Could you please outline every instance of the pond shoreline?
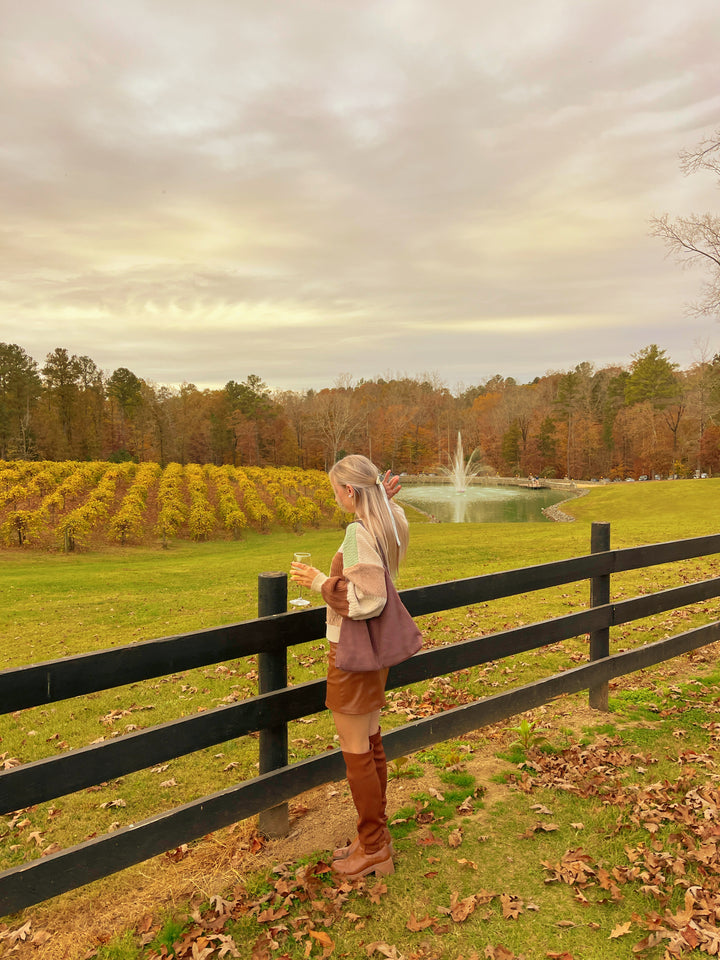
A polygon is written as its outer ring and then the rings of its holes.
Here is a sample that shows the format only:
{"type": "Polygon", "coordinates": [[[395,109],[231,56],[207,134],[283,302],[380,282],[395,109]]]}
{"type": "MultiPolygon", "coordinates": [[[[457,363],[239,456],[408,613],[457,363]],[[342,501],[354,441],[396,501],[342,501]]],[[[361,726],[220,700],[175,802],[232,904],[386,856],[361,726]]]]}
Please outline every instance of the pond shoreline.
{"type": "Polygon", "coordinates": [[[556,504],[543,508],[542,513],[549,519],[555,522],[575,522],[576,518],[564,512],[561,507],[572,500],[586,495],[588,492],[588,488],[576,488],[576,492],[570,497],[556,504]]]}

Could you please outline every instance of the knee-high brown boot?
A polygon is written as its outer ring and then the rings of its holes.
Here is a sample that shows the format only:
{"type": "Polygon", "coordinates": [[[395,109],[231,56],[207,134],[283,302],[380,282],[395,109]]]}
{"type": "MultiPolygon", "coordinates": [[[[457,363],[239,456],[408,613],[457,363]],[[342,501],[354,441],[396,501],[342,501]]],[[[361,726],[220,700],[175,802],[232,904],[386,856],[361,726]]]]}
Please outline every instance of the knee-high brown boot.
{"type": "MultiPolygon", "coordinates": [[[[387,827],[386,805],[387,799],[387,761],[382,741],[381,730],[379,730],[369,738],[370,745],[381,790],[381,797],[382,817],[385,840],[388,844],[391,854],[395,854],[390,833],[387,827]]],[[[351,844],[334,849],[333,859],[345,859],[357,849],[360,838],[356,837],[351,844]]]]}
{"type": "Polygon", "coordinates": [[[373,757],[377,775],[380,783],[381,793],[382,818],[385,840],[390,843],[390,834],[387,828],[387,816],[386,812],[387,798],[387,761],[382,740],[381,731],[379,728],[376,733],[369,738],[370,746],[373,752],[373,757]]]}
{"type": "Polygon", "coordinates": [[[335,874],[348,879],[355,879],[373,872],[377,874],[390,874],[394,872],[394,866],[390,850],[385,839],[381,787],[375,764],[373,749],[361,754],[343,753],[346,765],[348,782],[358,815],[358,843],[356,849],[345,858],[332,861],[335,874]]]}

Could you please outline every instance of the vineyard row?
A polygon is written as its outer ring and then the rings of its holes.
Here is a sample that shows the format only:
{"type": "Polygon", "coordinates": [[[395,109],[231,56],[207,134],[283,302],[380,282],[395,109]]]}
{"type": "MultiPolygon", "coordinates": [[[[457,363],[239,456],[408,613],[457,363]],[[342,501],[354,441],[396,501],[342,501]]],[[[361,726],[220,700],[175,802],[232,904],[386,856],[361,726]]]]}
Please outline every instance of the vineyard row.
{"type": "Polygon", "coordinates": [[[283,467],[244,467],[170,463],[164,468],[154,463],[0,461],[0,536],[5,546],[29,546],[70,551],[108,543],[135,544],[178,539],[206,540],[242,537],[247,528],[263,532],[279,526],[299,533],[311,527],[343,524],[344,515],[336,504],[330,483],[324,472],[283,467]]]}

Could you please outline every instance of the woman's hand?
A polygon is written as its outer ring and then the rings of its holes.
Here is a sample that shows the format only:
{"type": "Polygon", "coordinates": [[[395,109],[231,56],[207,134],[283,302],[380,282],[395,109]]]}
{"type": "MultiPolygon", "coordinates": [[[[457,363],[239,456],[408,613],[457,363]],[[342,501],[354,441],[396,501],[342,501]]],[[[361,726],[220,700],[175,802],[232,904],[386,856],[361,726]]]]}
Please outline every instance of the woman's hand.
{"type": "Polygon", "coordinates": [[[393,498],[401,489],[400,479],[398,475],[391,476],[391,472],[389,469],[383,478],[383,485],[389,500],[393,498]]]}
{"type": "Polygon", "coordinates": [[[311,588],[315,577],[321,572],[316,568],[300,562],[293,561],[291,564],[291,571],[290,578],[293,582],[298,584],[303,587],[311,588]]]}

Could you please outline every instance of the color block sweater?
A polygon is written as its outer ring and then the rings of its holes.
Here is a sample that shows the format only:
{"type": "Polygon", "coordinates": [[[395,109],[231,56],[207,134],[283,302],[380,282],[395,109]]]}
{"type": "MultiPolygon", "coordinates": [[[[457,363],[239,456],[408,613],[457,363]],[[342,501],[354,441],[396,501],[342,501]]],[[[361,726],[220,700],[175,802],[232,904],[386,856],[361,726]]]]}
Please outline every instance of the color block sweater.
{"type": "Polygon", "coordinates": [[[376,541],[360,522],[353,522],[348,525],[343,543],[333,559],[329,577],[318,573],[312,584],[312,589],[321,594],[327,606],[327,637],[330,642],[338,642],[342,617],[353,619],[367,619],[378,615],[384,607],[387,600],[383,561],[378,551],[376,541]]]}

